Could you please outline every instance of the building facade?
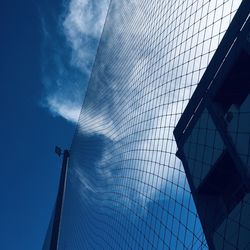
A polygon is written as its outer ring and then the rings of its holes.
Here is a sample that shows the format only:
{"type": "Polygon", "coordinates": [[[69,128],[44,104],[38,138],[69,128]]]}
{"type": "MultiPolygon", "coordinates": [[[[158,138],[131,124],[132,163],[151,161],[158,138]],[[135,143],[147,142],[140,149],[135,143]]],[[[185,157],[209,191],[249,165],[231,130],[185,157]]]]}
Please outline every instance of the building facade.
{"type": "Polygon", "coordinates": [[[248,249],[250,245],[250,139],[250,43],[249,37],[250,27],[249,13],[250,9],[250,3],[246,1],[241,5],[200,82],[174,132],[178,147],[178,157],[182,160],[205,234],[210,249],[248,249]]]}
{"type": "MultiPolygon", "coordinates": [[[[224,211],[220,205],[213,208],[208,207],[208,214],[212,215],[212,208],[219,212],[216,226],[209,223],[217,218],[203,216],[203,208],[194,192],[200,188],[200,192],[210,192],[210,182],[215,183],[221,190],[224,204],[228,212],[226,216],[238,209],[239,200],[248,197],[241,189],[241,175],[231,159],[232,155],[224,151],[224,141],[208,112],[204,111],[201,115],[206,121],[206,130],[214,130],[213,158],[208,154],[206,160],[192,157],[185,163],[180,155],[176,158],[177,147],[182,154],[193,149],[193,145],[207,144],[211,142],[197,140],[184,143],[178,133],[176,140],[173,133],[179,119],[183,120],[188,112],[184,111],[198,85],[208,70],[213,57],[240,5],[248,1],[232,0],[221,1],[213,0],[172,0],[166,1],[127,0],[123,1],[111,1],[77,128],[70,151],[70,156],[60,229],[58,249],[201,249],[207,249],[217,242],[221,242],[219,236],[223,235],[223,243],[232,239],[229,234],[223,234],[231,220],[223,222],[220,216],[224,211]],[[218,178],[224,179],[223,173],[216,173],[201,187],[201,182],[219,158],[228,161],[229,169],[237,178],[231,178],[232,184],[225,188],[218,178]],[[204,166],[204,172],[198,174],[200,160],[204,166]],[[233,196],[229,195],[239,187],[240,191],[233,196]],[[189,160],[197,163],[189,165],[189,160]],[[213,230],[217,232],[210,235],[213,230]]],[[[235,116],[229,116],[234,103],[227,102],[226,120],[232,120],[227,133],[234,142],[230,144],[239,157],[241,162],[248,161],[235,137],[235,123],[240,120],[241,111],[235,116]]],[[[218,101],[224,97],[219,90],[217,97],[218,101]]],[[[204,203],[206,208],[210,201],[205,199],[204,203]]],[[[241,104],[243,111],[246,98],[241,104]]],[[[245,240],[242,244],[246,246],[245,240]]]]}

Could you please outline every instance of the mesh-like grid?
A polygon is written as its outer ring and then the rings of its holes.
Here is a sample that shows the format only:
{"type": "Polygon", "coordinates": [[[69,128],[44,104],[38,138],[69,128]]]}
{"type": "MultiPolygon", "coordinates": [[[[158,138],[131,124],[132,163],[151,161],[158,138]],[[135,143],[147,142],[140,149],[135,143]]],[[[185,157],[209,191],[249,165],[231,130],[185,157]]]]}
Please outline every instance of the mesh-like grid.
{"type": "Polygon", "coordinates": [[[178,121],[239,6],[242,1],[230,0],[219,1],[215,0],[161,0],[155,1],[139,0],[111,1],[85,100],[72,145],[60,234],[59,249],[208,249],[207,244],[194,203],[181,161],[176,156],[177,146],[173,135],[173,131],[178,121]]]}
{"type": "Polygon", "coordinates": [[[208,245],[212,249],[249,249],[250,245],[250,131],[250,41],[249,37],[250,25],[250,1],[243,1],[235,17],[202,78],[174,131],[175,138],[177,139],[178,151],[177,155],[182,160],[201,222],[205,233],[208,245]]]}

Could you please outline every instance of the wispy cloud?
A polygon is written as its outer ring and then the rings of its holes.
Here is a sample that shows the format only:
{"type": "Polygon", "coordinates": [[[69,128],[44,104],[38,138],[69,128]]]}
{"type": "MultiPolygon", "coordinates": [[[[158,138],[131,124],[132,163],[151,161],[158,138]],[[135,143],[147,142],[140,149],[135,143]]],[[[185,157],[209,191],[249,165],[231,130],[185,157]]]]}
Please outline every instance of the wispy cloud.
{"type": "Polygon", "coordinates": [[[78,120],[78,119],[80,113],[80,109],[79,105],[75,104],[71,101],[63,100],[65,99],[60,99],[56,96],[52,97],[50,96],[47,101],[48,104],[51,112],[52,112],[53,115],[59,115],[63,117],[67,120],[71,122],[75,122],[75,124],[78,120]]]}
{"type": "Polygon", "coordinates": [[[95,54],[96,48],[95,41],[99,40],[104,23],[107,11],[108,4],[108,0],[103,0],[99,1],[95,0],[71,0],[68,6],[67,13],[63,22],[63,30],[67,41],[72,50],[71,62],[73,66],[78,67],[80,71],[89,72],[95,54]]]}
{"type": "Polygon", "coordinates": [[[73,123],[77,122],[80,112],[82,103],[89,79],[92,66],[108,7],[108,0],[96,1],[98,0],[70,0],[64,7],[63,14],[58,16],[55,30],[51,30],[48,23],[42,18],[42,27],[44,38],[43,83],[45,87],[45,91],[42,103],[43,106],[49,109],[54,116],[60,116],[73,123]]]}

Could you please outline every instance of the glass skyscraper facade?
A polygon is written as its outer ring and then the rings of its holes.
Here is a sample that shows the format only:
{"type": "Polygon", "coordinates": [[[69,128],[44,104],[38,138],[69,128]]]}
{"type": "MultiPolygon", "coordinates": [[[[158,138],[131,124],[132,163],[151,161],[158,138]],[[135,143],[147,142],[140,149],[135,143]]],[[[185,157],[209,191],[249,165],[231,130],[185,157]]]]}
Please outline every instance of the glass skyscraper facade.
{"type": "Polygon", "coordinates": [[[240,7],[203,76],[174,131],[178,146],[178,157],[182,160],[203,228],[210,249],[250,249],[250,244],[250,164],[250,70],[250,41],[249,37],[250,25],[249,13],[250,9],[250,3],[245,0],[240,7]]]}
{"type": "MultiPolygon", "coordinates": [[[[173,132],[193,94],[204,74],[242,1],[238,0],[173,0],[163,1],[132,0],[118,1],[111,1],[77,127],[70,150],[70,156],[59,237],[58,249],[207,249],[212,246],[204,226],[204,219],[192,186],[198,187],[202,174],[192,180],[200,170],[196,162],[205,161],[189,153],[192,163],[194,175],[186,176],[187,168],[180,155],[176,156],[177,146],[173,132]]],[[[217,143],[207,147],[214,150],[214,157],[203,163],[213,165],[223,141],[218,137],[217,143]]],[[[194,143],[199,146],[199,140],[194,142],[191,137],[189,144],[179,144],[177,139],[178,146],[188,153],[194,143]]],[[[216,235],[223,235],[224,242],[231,240],[224,233],[226,227],[221,227],[216,235]]],[[[216,138],[217,128],[206,125],[207,130],[212,129],[216,138]]],[[[209,143],[200,135],[200,144],[209,143]]],[[[224,249],[237,249],[237,243],[229,245],[233,248],[224,249]]],[[[209,114],[204,112],[205,121],[209,120],[209,114]]]]}

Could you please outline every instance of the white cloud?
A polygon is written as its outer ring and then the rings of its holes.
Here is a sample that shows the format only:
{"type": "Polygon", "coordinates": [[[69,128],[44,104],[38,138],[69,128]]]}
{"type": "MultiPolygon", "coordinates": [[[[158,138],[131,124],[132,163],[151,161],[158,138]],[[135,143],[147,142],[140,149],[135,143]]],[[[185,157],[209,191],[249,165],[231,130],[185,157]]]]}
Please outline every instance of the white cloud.
{"type": "Polygon", "coordinates": [[[76,123],[78,120],[81,109],[81,108],[82,107],[77,104],[75,104],[69,100],[69,101],[63,99],[59,99],[59,98],[55,96],[53,97],[48,97],[47,101],[47,105],[48,105],[53,115],[58,115],[62,117],[71,122],[72,122],[76,123]]]}
{"type": "Polygon", "coordinates": [[[63,27],[64,31],[67,41],[72,49],[72,64],[77,67],[82,71],[88,71],[89,73],[91,63],[95,54],[96,47],[92,48],[93,39],[99,40],[104,23],[107,11],[108,5],[108,0],[103,0],[99,1],[95,0],[71,0],[69,4],[67,13],[65,18],[63,22],[63,27]]]}
{"type": "Polygon", "coordinates": [[[60,116],[71,122],[77,123],[80,112],[84,95],[86,89],[99,40],[106,16],[109,0],[70,0],[65,7],[63,18],[58,18],[58,21],[62,23],[56,26],[62,29],[57,31],[59,38],[47,27],[44,17],[41,21],[44,37],[44,47],[49,48],[48,57],[44,56],[43,75],[43,82],[45,86],[45,96],[41,106],[47,107],[54,116],[60,116]],[[63,34],[64,37],[59,36],[58,34],[63,34]]]}
{"type": "Polygon", "coordinates": [[[99,38],[101,30],[102,30],[105,17],[108,5],[108,1],[106,0],[101,1],[91,0],[71,0],[69,4],[69,9],[63,24],[66,31],[68,38],[72,44],[77,46],[78,41],[80,45],[80,41],[82,37],[81,35],[90,36],[97,38],[99,38]]]}

